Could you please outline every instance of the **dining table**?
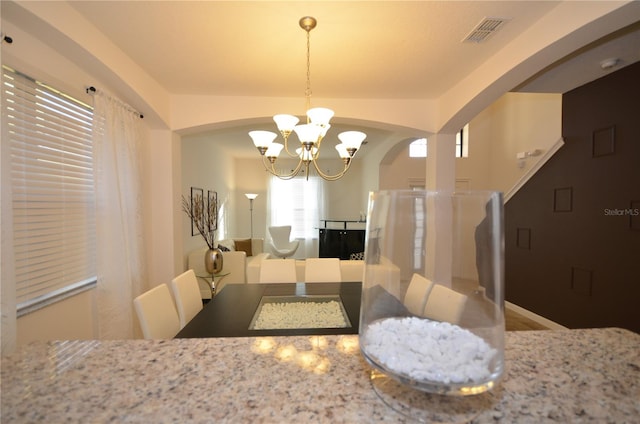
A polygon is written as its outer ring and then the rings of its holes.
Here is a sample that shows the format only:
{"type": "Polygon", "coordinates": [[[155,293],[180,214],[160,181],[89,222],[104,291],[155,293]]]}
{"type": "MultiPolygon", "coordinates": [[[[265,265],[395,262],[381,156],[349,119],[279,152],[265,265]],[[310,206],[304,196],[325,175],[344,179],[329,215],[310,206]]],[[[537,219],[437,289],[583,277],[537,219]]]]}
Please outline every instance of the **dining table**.
{"type": "Polygon", "coordinates": [[[177,334],[175,338],[241,337],[275,336],[357,334],[359,326],[362,282],[334,282],[300,283],[270,283],[228,284],[209,301],[204,305],[202,310],[177,334]],[[279,302],[318,301],[337,300],[347,317],[345,327],[289,328],[251,329],[251,325],[261,304],[272,299],[279,302]]]}

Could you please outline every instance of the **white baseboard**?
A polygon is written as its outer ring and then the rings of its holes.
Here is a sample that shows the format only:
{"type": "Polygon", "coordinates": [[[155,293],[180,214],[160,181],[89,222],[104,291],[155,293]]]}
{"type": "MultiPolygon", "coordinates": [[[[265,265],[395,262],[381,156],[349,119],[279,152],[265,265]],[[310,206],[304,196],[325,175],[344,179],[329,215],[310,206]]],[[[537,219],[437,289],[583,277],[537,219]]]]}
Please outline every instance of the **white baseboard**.
{"type": "Polygon", "coordinates": [[[505,300],[505,306],[506,308],[526,317],[542,325],[551,329],[557,330],[562,329],[567,329],[567,328],[555,322],[541,316],[519,306],[509,302],[505,300]]]}

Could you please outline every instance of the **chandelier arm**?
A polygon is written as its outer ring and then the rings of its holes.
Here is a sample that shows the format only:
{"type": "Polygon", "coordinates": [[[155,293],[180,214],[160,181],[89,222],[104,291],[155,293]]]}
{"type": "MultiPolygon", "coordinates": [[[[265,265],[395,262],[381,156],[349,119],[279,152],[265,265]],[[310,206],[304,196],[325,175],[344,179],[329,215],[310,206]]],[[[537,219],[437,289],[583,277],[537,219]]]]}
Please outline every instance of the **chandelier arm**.
{"type": "Polygon", "coordinates": [[[293,178],[298,175],[302,167],[303,161],[304,160],[300,159],[295,169],[289,174],[282,173],[278,172],[275,168],[275,160],[272,164],[265,156],[262,156],[263,161],[263,165],[266,171],[275,176],[279,178],[284,180],[288,180],[293,178]]]}
{"type": "Polygon", "coordinates": [[[312,161],[315,169],[319,176],[321,176],[324,180],[331,181],[335,181],[341,178],[349,169],[351,164],[351,160],[347,159],[343,160],[344,166],[343,170],[337,174],[333,175],[329,175],[322,172],[315,159],[312,161]]]}
{"type": "Polygon", "coordinates": [[[288,145],[288,137],[287,137],[285,138],[284,139],[284,149],[288,156],[294,158],[292,157],[297,157],[299,156],[295,153],[291,153],[289,150],[288,145]]]}
{"type": "Polygon", "coordinates": [[[316,148],[316,152],[315,155],[312,155],[312,160],[314,160],[314,161],[319,158],[320,154],[320,149],[323,138],[324,137],[320,136],[314,146],[312,146],[316,148]]]}

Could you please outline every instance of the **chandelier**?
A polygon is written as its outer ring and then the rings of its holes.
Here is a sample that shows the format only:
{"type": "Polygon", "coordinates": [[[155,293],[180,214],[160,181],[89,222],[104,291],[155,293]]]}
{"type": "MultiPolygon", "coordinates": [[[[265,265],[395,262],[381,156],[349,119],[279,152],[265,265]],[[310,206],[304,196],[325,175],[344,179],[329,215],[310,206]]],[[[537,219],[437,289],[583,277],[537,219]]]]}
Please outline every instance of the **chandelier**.
{"type": "Polygon", "coordinates": [[[328,175],[321,170],[317,162],[320,156],[321,143],[331,126],[329,122],[334,114],[332,110],[320,107],[310,108],[311,102],[310,65],[310,31],[317,26],[317,19],[307,16],[300,19],[299,26],[306,31],[307,38],[306,87],[305,93],[306,103],[306,124],[298,124],[299,120],[296,116],[285,114],[278,114],[273,117],[284,143],[279,143],[274,141],[278,135],[274,132],[258,130],[249,132],[254,144],[262,156],[263,165],[268,172],[282,179],[290,179],[296,176],[304,168],[308,179],[310,165],[313,164],[316,171],[324,180],[334,181],[342,177],[349,168],[353,157],[366,137],[365,133],[358,131],[348,131],[337,134],[341,143],[335,146],[339,156],[343,163],[343,169],[335,175],[328,175]],[[278,171],[275,166],[276,160],[283,149],[289,157],[298,159],[298,164],[290,173],[278,171]],[[289,147],[289,137],[295,131],[301,145],[292,152],[289,147]]]}

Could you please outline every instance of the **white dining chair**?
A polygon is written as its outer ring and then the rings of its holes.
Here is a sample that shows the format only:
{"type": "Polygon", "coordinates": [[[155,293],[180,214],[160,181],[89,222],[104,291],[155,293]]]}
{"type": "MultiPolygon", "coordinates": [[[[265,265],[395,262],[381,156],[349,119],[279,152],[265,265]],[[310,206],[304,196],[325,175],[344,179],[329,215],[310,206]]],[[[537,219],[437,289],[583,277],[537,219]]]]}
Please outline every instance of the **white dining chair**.
{"type": "Polygon", "coordinates": [[[453,323],[451,324],[459,323],[468,297],[449,288],[439,284],[435,284],[432,289],[429,295],[422,315],[428,318],[439,321],[453,323]]]}
{"type": "Polygon", "coordinates": [[[297,282],[295,259],[266,259],[261,261],[259,283],[293,283],[297,282]]]}
{"type": "Polygon", "coordinates": [[[305,261],[305,282],[309,283],[320,282],[341,282],[342,280],[340,264],[340,258],[307,258],[305,261]]]}
{"type": "Polygon", "coordinates": [[[424,310],[429,295],[434,285],[432,281],[419,274],[414,273],[411,279],[406,294],[405,292],[404,303],[405,307],[413,314],[421,316],[424,310]]]}
{"type": "Polygon", "coordinates": [[[203,307],[202,299],[197,278],[194,271],[190,269],[176,277],[171,282],[171,288],[173,293],[180,322],[181,330],[203,307]]]}
{"type": "Polygon", "coordinates": [[[133,301],[136,313],[145,339],[171,339],[180,331],[180,322],[169,288],[166,284],[161,284],[137,297],[133,301]]]}

